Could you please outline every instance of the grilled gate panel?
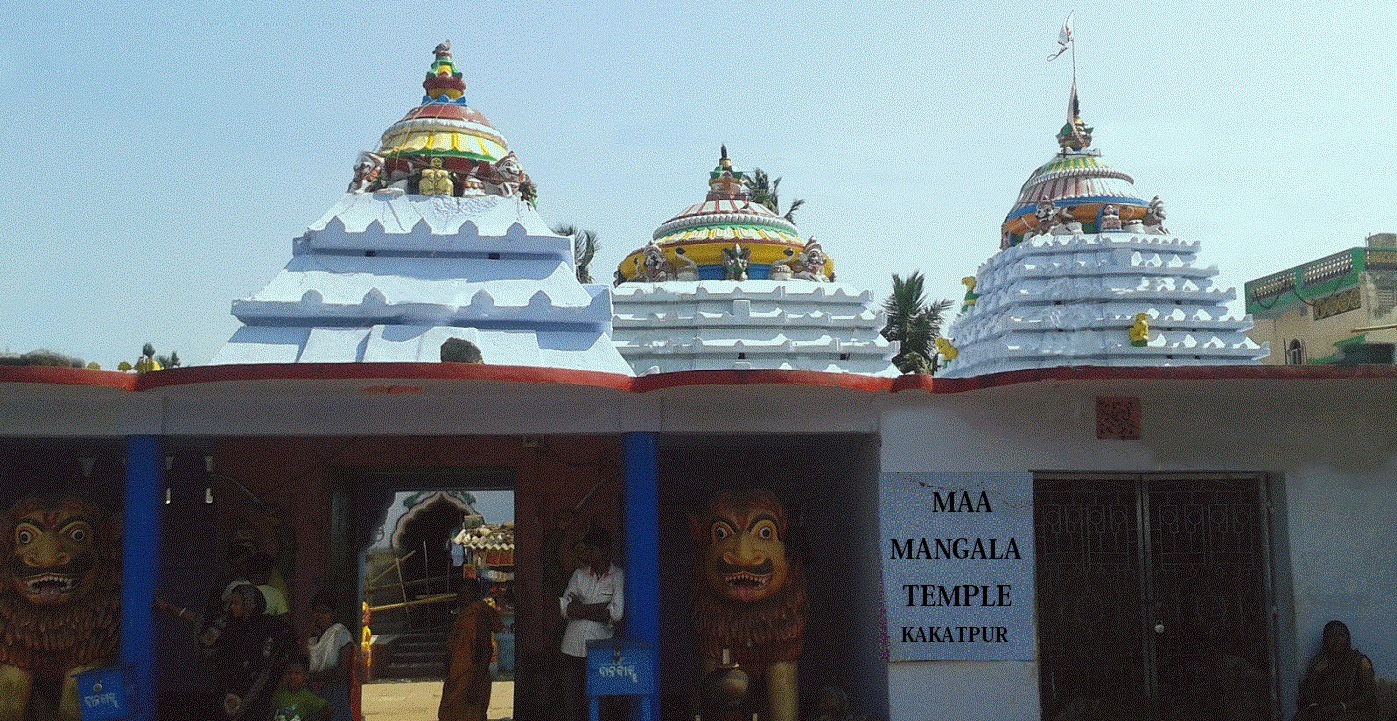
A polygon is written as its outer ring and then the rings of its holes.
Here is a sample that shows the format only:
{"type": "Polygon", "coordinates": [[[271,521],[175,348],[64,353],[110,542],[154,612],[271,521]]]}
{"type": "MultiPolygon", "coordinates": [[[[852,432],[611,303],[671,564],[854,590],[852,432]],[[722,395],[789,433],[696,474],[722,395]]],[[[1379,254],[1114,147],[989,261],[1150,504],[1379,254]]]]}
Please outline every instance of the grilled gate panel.
{"type": "Polygon", "coordinates": [[[1157,480],[1149,482],[1150,532],[1150,557],[1156,592],[1151,625],[1160,624],[1164,632],[1154,634],[1160,706],[1169,718],[1207,718],[1216,713],[1202,702],[1200,690],[1225,685],[1234,693],[1247,695],[1235,703],[1269,703],[1269,689],[1263,670],[1268,668],[1268,629],[1265,611],[1264,565],[1262,516],[1256,483],[1220,480],[1157,480]]]}
{"type": "Polygon", "coordinates": [[[1143,675],[1144,651],[1140,630],[1139,534],[1135,485],[1126,482],[1070,480],[1035,482],[1035,537],[1040,669],[1040,692],[1045,719],[1086,714],[1098,718],[1137,718],[1148,700],[1143,675]]]}
{"type": "Polygon", "coordinates": [[[1218,704],[1264,709],[1269,695],[1268,662],[1263,514],[1256,480],[1123,478],[1119,479],[1037,479],[1034,486],[1040,690],[1044,719],[1207,719],[1224,712],[1218,704]],[[1148,525],[1138,523],[1143,511],[1148,525]]]}

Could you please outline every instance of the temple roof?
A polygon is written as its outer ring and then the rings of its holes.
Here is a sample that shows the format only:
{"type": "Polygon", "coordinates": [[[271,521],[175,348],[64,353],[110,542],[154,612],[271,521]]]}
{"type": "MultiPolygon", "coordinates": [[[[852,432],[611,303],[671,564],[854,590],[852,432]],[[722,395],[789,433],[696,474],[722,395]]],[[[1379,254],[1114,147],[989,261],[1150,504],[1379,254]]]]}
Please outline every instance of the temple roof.
{"type": "Polygon", "coordinates": [[[556,235],[534,207],[531,181],[481,114],[464,105],[464,83],[451,62],[448,42],[437,47],[423,102],[386,133],[379,153],[364,153],[355,168],[355,180],[341,199],[292,243],[291,261],[256,294],[233,302],[232,312],[243,324],[215,358],[215,364],[258,363],[429,362],[444,360],[631,374],[611,340],[612,306],[609,288],[577,281],[571,238],[556,235]]]}
{"type": "Polygon", "coordinates": [[[663,223],[654,231],[652,245],[633,251],[622,261],[617,270],[618,282],[666,280],[666,271],[656,269],[659,264],[668,265],[670,280],[687,272],[694,274],[693,280],[711,280],[728,279],[727,263],[740,252],[745,260],[748,279],[772,278],[773,264],[785,266],[784,272],[779,266],[774,277],[780,278],[783,272],[802,279],[800,264],[810,260],[809,250],[818,248],[820,271],[806,274],[820,276],[821,280],[833,279],[833,263],[814,240],[802,241],[795,224],[752,196],[751,180],[745,172],[734,169],[723,145],[718,164],[709,174],[709,190],[704,201],[690,206],[663,223]]]}
{"type": "Polygon", "coordinates": [[[1079,117],[1074,81],[1067,122],[1058,134],[1059,154],[1031,173],[1002,229],[1001,248],[969,279],[962,311],[948,329],[949,344],[941,353],[948,359],[939,376],[968,377],[1008,371],[1067,366],[1251,365],[1270,352],[1244,335],[1253,326],[1250,317],[1234,317],[1226,305],[1235,298],[1235,290],[1217,287],[1217,267],[1196,265],[1200,243],[1175,238],[1164,228],[1164,206],[1157,196],[1147,203],[1137,196],[1131,176],[1108,167],[1091,147],[1092,131],[1079,117]]]}
{"type": "Polygon", "coordinates": [[[1100,151],[1091,147],[1093,129],[1082,120],[1074,81],[1069,108],[1069,118],[1056,136],[1060,151],[1034,171],[1023,185],[1012,210],[1008,213],[1002,226],[1001,247],[1009,247],[1038,229],[1038,215],[1048,208],[1056,209],[1093,229],[1102,210],[1109,205],[1120,219],[1126,223],[1144,218],[1149,203],[1138,196],[1132,176],[1113,168],[1102,160],[1100,151]]]}

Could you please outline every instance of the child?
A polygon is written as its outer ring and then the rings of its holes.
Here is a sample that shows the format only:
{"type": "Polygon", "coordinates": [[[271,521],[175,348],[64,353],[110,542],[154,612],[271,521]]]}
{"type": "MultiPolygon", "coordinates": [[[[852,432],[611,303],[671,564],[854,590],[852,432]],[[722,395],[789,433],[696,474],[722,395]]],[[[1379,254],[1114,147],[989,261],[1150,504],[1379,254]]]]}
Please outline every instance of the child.
{"type": "Polygon", "coordinates": [[[315,694],[307,688],[307,660],[305,656],[295,655],[287,663],[280,686],[273,697],[274,721],[324,721],[329,718],[330,709],[325,700],[315,694]]]}

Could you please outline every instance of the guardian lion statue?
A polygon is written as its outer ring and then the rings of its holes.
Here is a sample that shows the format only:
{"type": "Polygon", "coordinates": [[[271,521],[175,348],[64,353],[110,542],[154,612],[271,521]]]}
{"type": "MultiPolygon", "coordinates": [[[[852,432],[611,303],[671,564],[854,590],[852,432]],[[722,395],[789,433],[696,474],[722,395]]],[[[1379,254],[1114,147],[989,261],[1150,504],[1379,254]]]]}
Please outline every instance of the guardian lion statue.
{"type": "Polygon", "coordinates": [[[774,492],[764,489],[718,492],[704,512],[690,517],[690,531],[694,546],[695,597],[692,617],[704,678],[721,663],[724,650],[752,677],[764,681],[767,695],[765,719],[772,721],[796,721],[798,707],[797,662],[802,653],[809,608],[806,585],[798,555],[787,547],[789,524],[786,511],[774,492]]]}
{"type": "Polygon", "coordinates": [[[120,540],[117,521],[86,500],[71,496],[52,498],[33,496],[20,500],[5,514],[0,532],[0,551],[5,559],[0,565],[0,721],[80,721],[76,674],[106,665],[117,650],[120,594],[120,540]]]}

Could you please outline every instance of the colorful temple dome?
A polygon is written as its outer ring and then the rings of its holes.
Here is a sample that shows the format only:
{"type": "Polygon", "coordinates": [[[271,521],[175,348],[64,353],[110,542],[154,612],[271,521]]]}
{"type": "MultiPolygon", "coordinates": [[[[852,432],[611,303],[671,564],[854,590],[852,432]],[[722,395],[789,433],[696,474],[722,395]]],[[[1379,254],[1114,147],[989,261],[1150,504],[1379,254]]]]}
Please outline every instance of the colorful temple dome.
{"type": "Polygon", "coordinates": [[[1107,167],[1090,147],[1092,129],[1080,120],[1074,82],[1067,123],[1058,135],[1059,154],[1032,174],[1002,228],[1001,250],[980,267],[975,277],[964,279],[968,289],[961,312],[950,327],[943,354],[948,360],[938,376],[963,377],[1008,371],[1067,366],[1165,366],[1254,364],[1270,352],[1244,335],[1253,326],[1250,317],[1233,317],[1226,304],[1235,299],[1235,290],[1216,287],[1217,267],[1196,265],[1200,243],[1173,238],[1164,227],[1165,213],[1158,196],[1146,203],[1137,196],[1130,176],[1107,167]]]}
{"type": "Polygon", "coordinates": [[[794,277],[806,272],[825,280],[834,278],[833,262],[819,248],[818,267],[794,267],[799,263],[813,260],[806,251],[808,243],[800,240],[796,225],[751,197],[745,172],[735,171],[723,145],[718,165],[710,174],[708,194],[704,201],[689,207],[664,223],[654,232],[652,244],[634,251],[619,264],[617,282],[666,280],[697,274],[695,279],[708,280],[729,279],[739,257],[745,259],[746,278],[764,279],[771,278],[774,266],[777,280],[788,272],[794,277]],[[662,254],[668,270],[658,265],[656,251],[662,254]]]}
{"type": "Polygon", "coordinates": [[[292,244],[293,256],[283,270],[252,297],[233,301],[232,312],[243,324],[217,354],[214,363],[401,362],[455,361],[600,371],[629,375],[632,371],[611,342],[612,305],[609,287],[578,283],[571,239],[554,234],[535,208],[532,183],[502,139],[478,112],[464,105],[464,83],[451,60],[448,42],[437,47],[422,104],[388,130],[378,151],[361,154],[348,192],[292,244]]]}
{"type": "Polygon", "coordinates": [[[448,40],[433,50],[435,58],[423,82],[424,94],[421,103],[383,133],[377,151],[362,154],[350,190],[354,192],[370,192],[394,186],[411,194],[465,196],[486,194],[517,195],[532,203],[536,195],[535,187],[500,134],[479,111],[469,106],[464,98],[465,82],[454,64],[448,40]]]}
{"type": "Polygon", "coordinates": [[[710,174],[707,198],[659,226],[650,244],[629,254],[617,269],[613,299],[615,310],[613,337],[618,348],[637,374],[698,370],[789,369],[895,376],[890,360],[894,351],[880,333],[885,320],[871,293],[833,282],[833,264],[814,237],[801,242],[796,225],[751,197],[747,174],[734,169],[724,147],[718,165],[710,174]]]}
{"type": "Polygon", "coordinates": [[[1001,247],[1005,248],[1018,243],[1038,228],[1040,218],[1050,212],[1083,224],[1084,232],[1095,232],[1100,217],[1109,205],[1122,222],[1143,220],[1150,204],[1137,196],[1132,176],[1112,168],[1101,160],[1100,151],[1090,148],[1093,130],[1079,118],[1079,106],[1074,85],[1069,108],[1069,120],[1057,134],[1060,151],[1033,172],[1022,187],[1018,199],[1002,225],[1001,247]]]}

